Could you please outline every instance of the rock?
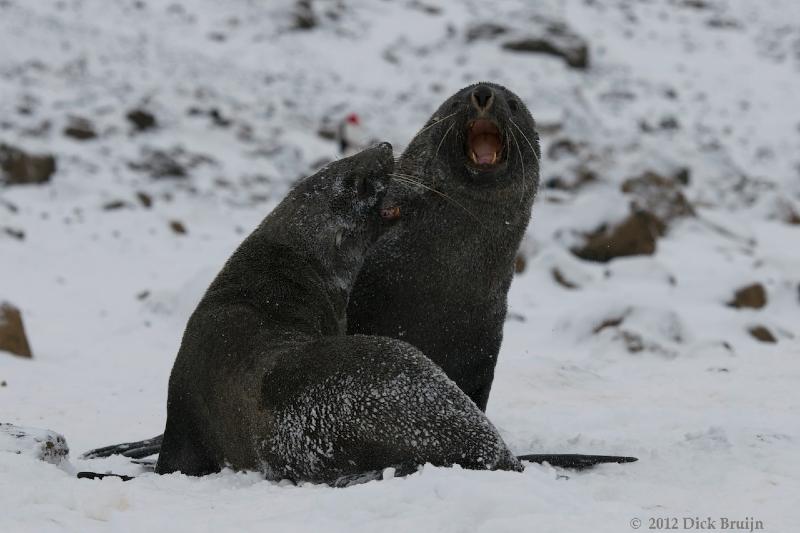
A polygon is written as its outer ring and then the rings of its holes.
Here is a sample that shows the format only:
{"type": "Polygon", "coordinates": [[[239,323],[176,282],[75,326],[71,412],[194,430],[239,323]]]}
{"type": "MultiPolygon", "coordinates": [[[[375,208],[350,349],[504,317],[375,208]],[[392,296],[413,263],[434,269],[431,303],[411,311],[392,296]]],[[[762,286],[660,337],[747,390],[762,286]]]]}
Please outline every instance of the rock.
{"type": "Polygon", "coordinates": [[[67,126],[63,131],[64,135],[80,141],[90,140],[96,138],[97,134],[92,124],[88,119],[80,117],[71,117],[67,126]]]}
{"type": "Polygon", "coordinates": [[[189,176],[189,171],[202,164],[213,164],[214,160],[208,156],[189,152],[180,146],[176,146],[167,151],[158,149],[142,148],[141,160],[127,163],[130,169],[148,173],[154,178],[184,178],[189,176]]]}
{"type": "Polygon", "coordinates": [[[129,167],[134,170],[145,172],[149,173],[153,178],[185,178],[187,175],[187,168],[176,159],[174,151],[171,153],[159,150],[144,149],[142,159],[137,162],[130,162],[129,167]]]}
{"type": "Polygon", "coordinates": [[[147,193],[140,191],[135,194],[137,198],[144,208],[148,209],[152,207],[153,202],[152,197],[147,193]]]}
{"type": "Polygon", "coordinates": [[[11,304],[4,301],[0,306],[0,351],[5,351],[18,356],[32,358],[32,353],[30,347],[24,328],[20,310],[11,304]]]}
{"type": "Polygon", "coordinates": [[[561,271],[561,270],[557,268],[552,268],[551,272],[553,279],[560,285],[568,289],[576,289],[580,288],[578,285],[567,279],[561,271]]]}
{"type": "Polygon", "coordinates": [[[741,288],[736,291],[734,297],[727,305],[731,307],[739,309],[743,308],[760,309],[764,307],[767,303],[766,291],[761,283],[755,283],[741,288]]]}
{"type": "Polygon", "coordinates": [[[504,49],[517,52],[542,53],[562,57],[571,68],[586,69],[589,65],[589,49],[586,41],[561,22],[555,21],[541,21],[542,33],[507,41],[502,45],[504,49]]]}
{"type": "Polygon", "coordinates": [[[63,436],[50,430],[18,426],[7,423],[0,423],[0,451],[32,456],[38,459],[52,464],[59,465],[68,458],[69,448],[63,436]]]}
{"type": "Polygon", "coordinates": [[[618,224],[612,227],[604,225],[594,232],[587,235],[585,243],[581,246],[573,248],[572,252],[577,256],[588,261],[607,262],[617,257],[640,255],[651,255],[656,251],[656,239],[663,234],[666,228],[662,222],[654,215],[647,211],[634,211],[628,217],[618,224]]]}
{"type": "Polygon", "coordinates": [[[651,212],[663,225],[667,226],[674,220],[679,218],[695,216],[695,210],[682,192],[681,186],[689,183],[689,169],[682,168],[671,175],[662,175],[652,171],[647,171],[640,176],[628,179],[621,185],[621,190],[632,197],[632,209],[651,212]]]}
{"type": "Polygon", "coordinates": [[[506,27],[495,23],[487,22],[473,25],[468,28],[466,32],[466,38],[467,42],[471,42],[479,40],[490,40],[499,36],[505,34],[510,30],[506,27]]]}
{"type": "Polygon", "coordinates": [[[170,229],[175,233],[179,235],[183,235],[187,234],[187,230],[184,224],[177,220],[173,220],[169,222],[170,229]]]}
{"type": "Polygon", "coordinates": [[[142,109],[135,109],[128,112],[126,115],[127,120],[131,122],[136,132],[142,132],[157,128],[157,121],[154,115],[151,113],[142,109]]]}
{"type": "Polygon", "coordinates": [[[7,235],[17,240],[22,241],[25,239],[25,233],[23,230],[11,227],[4,227],[3,232],[7,235]]]}
{"type": "Polygon", "coordinates": [[[761,342],[768,343],[777,343],[777,340],[768,328],[764,326],[760,325],[749,328],[748,331],[753,337],[761,342]]]}
{"type": "Polygon", "coordinates": [[[771,219],[776,219],[790,225],[800,225],[800,214],[791,201],[784,198],[778,198],[774,209],[775,213],[770,216],[771,219]]]}
{"type": "Polygon", "coordinates": [[[525,270],[527,265],[527,261],[524,255],[519,254],[515,257],[514,266],[514,272],[517,274],[523,273],[525,270]]]}
{"type": "Polygon", "coordinates": [[[5,183],[12,185],[48,183],[56,170],[56,161],[53,155],[31,155],[18,148],[0,143],[0,173],[5,183]]]}
{"type": "Polygon", "coordinates": [[[118,200],[113,200],[103,204],[102,209],[108,211],[117,210],[129,207],[130,206],[127,202],[123,200],[117,199],[118,200]]]}
{"type": "Polygon", "coordinates": [[[585,186],[598,180],[597,173],[583,163],[579,163],[568,170],[565,174],[552,176],[548,177],[544,182],[544,186],[549,189],[568,191],[577,191],[585,186]]]}
{"type": "Polygon", "coordinates": [[[312,4],[312,0],[296,0],[293,12],[293,28],[300,30],[310,30],[317,26],[318,22],[312,4]]]}

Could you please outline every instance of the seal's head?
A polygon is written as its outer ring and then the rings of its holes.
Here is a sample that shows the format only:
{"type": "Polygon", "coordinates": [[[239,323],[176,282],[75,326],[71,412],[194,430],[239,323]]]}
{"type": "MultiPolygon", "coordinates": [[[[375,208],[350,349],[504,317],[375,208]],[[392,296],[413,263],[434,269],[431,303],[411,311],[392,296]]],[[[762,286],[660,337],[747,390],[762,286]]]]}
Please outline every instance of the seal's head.
{"type": "Polygon", "coordinates": [[[364,254],[386,227],[394,222],[394,217],[387,217],[383,200],[387,190],[394,165],[393,151],[390,143],[380,143],[357,154],[332,162],[314,174],[298,182],[284,201],[276,208],[271,217],[280,217],[281,221],[278,225],[284,229],[287,240],[307,250],[321,261],[329,265],[340,263],[346,264],[350,268],[361,260],[364,254]]]}
{"type": "Polygon", "coordinates": [[[398,163],[397,180],[416,180],[445,194],[480,199],[497,192],[504,192],[511,196],[524,199],[530,204],[538,186],[540,147],[533,117],[517,95],[500,85],[484,82],[463,88],[445,101],[413,139],[398,163]]]}

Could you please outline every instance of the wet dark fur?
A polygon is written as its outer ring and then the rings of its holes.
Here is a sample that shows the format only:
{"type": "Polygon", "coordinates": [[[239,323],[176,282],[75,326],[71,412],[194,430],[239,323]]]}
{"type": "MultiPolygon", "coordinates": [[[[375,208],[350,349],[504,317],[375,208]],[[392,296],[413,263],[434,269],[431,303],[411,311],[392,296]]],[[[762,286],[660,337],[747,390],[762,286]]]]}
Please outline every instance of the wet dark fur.
{"type": "Polygon", "coordinates": [[[408,343],[387,337],[345,336],[344,322],[348,296],[368,248],[381,230],[380,200],[394,162],[387,144],[334,163],[300,183],[241,245],[215,279],[190,319],[170,378],[167,423],[156,471],[204,475],[228,466],[237,469],[262,471],[270,479],[323,482],[367,478],[389,466],[405,473],[426,462],[438,465],[460,464],[471,469],[522,469],[486,417],[439,368],[408,343]]]}
{"type": "MultiPolygon", "coordinates": [[[[515,94],[499,85],[485,83],[494,93],[495,101],[489,114],[499,125],[504,138],[505,164],[486,173],[468,166],[465,151],[465,127],[479,113],[469,98],[476,85],[464,88],[443,103],[409,145],[397,163],[388,195],[392,205],[401,205],[402,225],[385,234],[367,254],[350,297],[347,315],[348,334],[381,335],[409,342],[433,361],[484,411],[487,405],[502,336],[507,294],[512,278],[514,257],[529,219],[539,180],[539,144],[533,117],[515,94]],[[407,180],[420,181],[425,187],[412,184],[407,180]]],[[[570,468],[586,468],[606,462],[628,462],[634,458],[606,456],[524,455],[520,459],[570,468]]],[[[118,453],[136,458],[159,453],[161,437],[144,441],[110,446],[88,452],[84,457],[103,457],[118,453]]],[[[413,417],[416,406],[408,406],[408,415],[413,417]]],[[[352,412],[340,411],[337,416],[353,416],[352,412]]]]}
{"type": "Polygon", "coordinates": [[[481,84],[493,88],[495,101],[488,115],[497,122],[505,143],[505,165],[485,173],[467,165],[465,134],[468,122],[479,116],[469,97],[476,86],[466,87],[444,102],[403,153],[396,166],[395,174],[412,176],[442,194],[394,180],[390,194],[401,200],[404,223],[399,232],[385,236],[368,254],[353,291],[348,309],[348,332],[387,336],[408,341],[441,367],[482,410],[486,409],[502,338],[507,299],[516,252],[527,225],[539,180],[539,144],[533,117],[513,92],[494,84],[481,84]]]}

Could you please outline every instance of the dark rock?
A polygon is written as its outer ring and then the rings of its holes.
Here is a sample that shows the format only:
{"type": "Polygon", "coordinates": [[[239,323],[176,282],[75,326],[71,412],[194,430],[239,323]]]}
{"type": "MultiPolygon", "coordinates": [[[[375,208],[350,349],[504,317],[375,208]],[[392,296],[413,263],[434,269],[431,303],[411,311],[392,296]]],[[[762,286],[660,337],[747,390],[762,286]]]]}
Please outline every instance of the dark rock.
{"type": "Polygon", "coordinates": [[[662,235],[666,228],[662,222],[650,212],[644,211],[634,211],[623,221],[612,227],[604,225],[586,236],[586,240],[583,245],[572,249],[573,253],[580,258],[591,261],[606,262],[618,257],[641,255],[651,255],[655,252],[657,238],[662,235]]]}
{"type": "Polygon", "coordinates": [[[768,343],[777,343],[777,340],[774,336],[769,329],[764,326],[759,325],[749,328],[748,331],[753,337],[761,342],[768,343]]]}
{"type": "Polygon", "coordinates": [[[152,206],[153,202],[152,198],[149,194],[140,191],[135,194],[137,198],[142,205],[144,207],[148,209],[152,206]]]}
{"type": "Polygon", "coordinates": [[[775,213],[769,218],[776,219],[790,225],[800,225],[800,213],[789,200],[782,198],[779,199],[775,208],[775,213]]]}
{"type": "Polygon", "coordinates": [[[624,322],[625,316],[624,316],[610,318],[605,320],[598,325],[593,329],[593,333],[597,334],[606,329],[611,328],[615,328],[619,326],[624,322]]]}
{"type": "Polygon", "coordinates": [[[507,27],[494,23],[487,22],[489,23],[481,23],[474,25],[467,29],[466,34],[466,38],[467,42],[471,42],[479,40],[490,40],[499,36],[505,34],[509,31],[507,27]]]}
{"type": "Polygon", "coordinates": [[[155,178],[185,178],[187,175],[187,169],[180,163],[169,153],[159,150],[145,150],[144,159],[138,162],[132,162],[128,164],[131,169],[148,173],[155,178]]]}
{"type": "Polygon", "coordinates": [[[560,285],[568,289],[578,289],[579,287],[578,285],[568,280],[558,268],[553,268],[551,272],[553,279],[560,285]]]}
{"type": "Polygon", "coordinates": [[[648,211],[658,218],[661,223],[665,226],[677,218],[695,216],[695,211],[681,190],[683,184],[688,183],[689,177],[688,169],[681,169],[670,176],[665,176],[649,171],[638,177],[628,179],[621,185],[621,190],[632,197],[632,208],[636,211],[648,211]]]}
{"type": "Polygon", "coordinates": [[[132,123],[136,131],[141,132],[153,129],[157,127],[157,121],[154,115],[151,113],[142,109],[134,109],[127,113],[126,116],[127,120],[132,123]]]}
{"type": "Polygon", "coordinates": [[[21,241],[25,239],[25,232],[22,230],[10,227],[4,227],[2,231],[9,236],[18,240],[21,241]]]}
{"type": "Polygon", "coordinates": [[[420,11],[429,15],[440,15],[442,12],[441,8],[437,7],[437,6],[420,2],[417,0],[413,0],[408,4],[410,8],[416,9],[420,11]]]}
{"type": "Polygon", "coordinates": [[[233,122],[231,119],[223,115],[221,111],[217,108],[213,108],[205,109],[197,107],[192,107],[188,109],[188,114],[191,116],[205,116],[209,117],[215,126],[226,128],[230,126],[233,122]]]}
{"type": "Polygon", "coordinates": [[[514,272],[518,274],[523,273],[525,270],[527,265],[527,261],[524,255],[519,254],[515,257],[514,266],[514,272]]]}
{"type": "Polygon", "coordinates": [[[175,233],[179,235],[183,235],[187,234],[187,230],[184,224],[177,220],[171,220],[169,224],[170,229],[175,233]]]}
{"type": "Polygon", "coordinates": [[[313,9],[312,0],[296,0],[293,12],[293,28],[300,30],[308,30],[312,29],[318,25],[318,21],[313,9]]]}
{"type": "Polygon", "coordinates": [[[640,121],[640,128],[642,132],[649,133],[660,131],[674,131],[680,129],[680,124],[676,117],[668,116],[662,118],[655,126],[646,120],[640,121]]]}
{"type": "Polygon", "coordinates": [[[72,117],[62,133],[67,136],[80,141],[90,140],[96,138],[97,134],[92,123],[87,119],[79,117],[72,117]]]}
{"type": "Polygon", "coordinates": [[[708,2],[704,0],[682,0],[681,5],[687,7],[701,10],[710,8],[708,2]]]}
{"type": "Polygon", "coordinates": [[[2,198],[0,198],[0,205],[1,205],[7,209],[12,213],[17,213],[19,212],[19,208],[17,205],[2,198]]]}
{"type": "Polygon", "coordinates": [[[711,28],[718,29],[737,29],[741,27],[740,23],[734,19],[717,16],[714,16],[706,21],[706,25],[711,28]]]}
{"type": "Polygon", "coordinates": [[[232,120],[226,117],[216,108],[212,108],[209,112],[209,115],[215,125],[221,127],[226,127],[231,126],[232,120]]]}
{"type": "Polygon", "coordinates": [[[11,185],[44,183],[49,181],[56,170],[56,162],[53,155],[32,155],[12,146],[0,144],[0,169],[4,182],[11,185]]]}
{"type": "Polygon", "coordinates": [[[584,186],[597,180],[597,174],[592,170],[583,164],[580,164],[570,170],[567,176],[556,176],[548,177],[544,183],[545,188],[568,191],[576,191],[584,186]]]}
{"type": "Polygon", "coordinates": [[[138,161],[128,163],[129,167],[134,170],[148,173],[155,178],[184,178],[188,176],[191,169],[201,164],[210,164],[214,162],[210,157],[203,155],[190,153],[180,147],[175,147],[168,151],[146,148],[142,149],[142,158],[138,161]]]}
{"type": "Polygon", "coordinates": [[[123,200],[113,200],[106,203],[102,206],[103,210],[109,211],[114,210],[118,210],[124,208],[129,207],[129,204],[123,200]]]}
{"type": "Polygon", "coordinates": [[[31,358],[32,354],[23,324],[20,310],[11,304],[4,301],[0,306],[0,351],[5,351],[23,357],[31,358]]]}
{"type": "Polygon", "coordinates": [[[767,297],[766,292],[762,284],[755,283],[741,288],[736,291],[734,297],[727,305],[731,307],[739,309],[743,308],[760,309],[764,307],[767,303],[767,297]]]}
{"type": "Polygon", "coordinates": [[[548,159],[557,160],[567,156],[575,156],[585,147],[585,143],[577,142],[567,138],[560,138],[553,141],[548,148],[548,159]]]}
{"type": "Polygon", "coordinates": [[[504,49],[517,52],[542,53],[562,57],[571,68],[586,69],[589,65],[589,49],[586,41],[567,27],[564,23],[549,20],[542,25],[543,30],[541,34],[524,37],[508,41],[501,45],[504,49]]]}

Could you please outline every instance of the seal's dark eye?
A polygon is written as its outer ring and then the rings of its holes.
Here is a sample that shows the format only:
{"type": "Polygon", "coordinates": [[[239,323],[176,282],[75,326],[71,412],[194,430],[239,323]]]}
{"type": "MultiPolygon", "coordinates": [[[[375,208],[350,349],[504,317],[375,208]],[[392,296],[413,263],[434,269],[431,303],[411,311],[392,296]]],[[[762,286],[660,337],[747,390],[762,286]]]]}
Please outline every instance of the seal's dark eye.
{"type": "Polygon", "coordinates": [[[518,111],[519,107],[519,103],[514,99],[510,99],[508,102],[509,109],[514,113],[518,111]]]}

